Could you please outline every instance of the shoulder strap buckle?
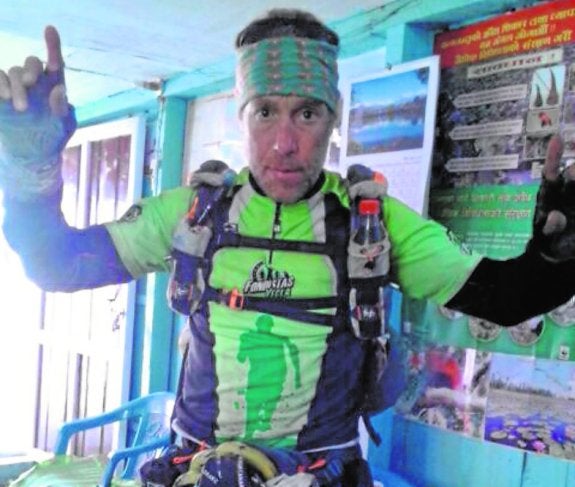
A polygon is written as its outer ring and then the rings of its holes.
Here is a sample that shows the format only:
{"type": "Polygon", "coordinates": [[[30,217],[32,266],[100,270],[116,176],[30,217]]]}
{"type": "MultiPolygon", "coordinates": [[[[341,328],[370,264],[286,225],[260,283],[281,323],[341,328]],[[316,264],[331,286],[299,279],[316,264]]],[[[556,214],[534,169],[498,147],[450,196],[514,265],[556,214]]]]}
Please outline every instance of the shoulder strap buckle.
{"type": "Polygon", "coordinates": [[[244,296],[239,292],[237,288],[235,288],[227,295],[227,304],[231,309],[236,310],[243,309],[244,303],[244,296]]]}

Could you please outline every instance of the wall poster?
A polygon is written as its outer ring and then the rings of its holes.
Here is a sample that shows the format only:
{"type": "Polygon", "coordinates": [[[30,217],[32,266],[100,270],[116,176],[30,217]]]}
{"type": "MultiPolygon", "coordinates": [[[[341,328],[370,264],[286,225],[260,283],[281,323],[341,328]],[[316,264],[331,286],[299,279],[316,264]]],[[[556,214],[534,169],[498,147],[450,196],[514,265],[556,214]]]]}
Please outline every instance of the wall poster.
{"type": "MultiPolygon", "coordinates": [[[[553,134],[562,133],[565,143],[562,165],[575,163],[575,0],[559,0],[514,12],[457,30],[436,36],[435,53],[441,57],[441,73],[429,203],[429,215],[449,227],[467,245],[493,258],[508,258],[521,254],[530,236],[534,204],[548,141],[553,134]]],[[[557,309],[509,328],[427,303],[404,300],[403,331],[409,345],[407,360],[409,387],[397,405],[399,411],[410,418],[491,442],[575,461],[575,297],[557,309]]]]}

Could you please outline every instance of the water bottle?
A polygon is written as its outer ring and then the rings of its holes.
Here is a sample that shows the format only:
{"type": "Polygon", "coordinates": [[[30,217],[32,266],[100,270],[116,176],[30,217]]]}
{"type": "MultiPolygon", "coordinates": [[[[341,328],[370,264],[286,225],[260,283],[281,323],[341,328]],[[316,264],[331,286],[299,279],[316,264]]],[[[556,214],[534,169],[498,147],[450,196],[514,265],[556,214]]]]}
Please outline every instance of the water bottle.
{"type": "Polygon", "coordinates": [[[357,215],[356,230],[353,239],[355,243],[362,247],[360,251],[367,257],[364,265],[366,269],[373,270],[375,267],[376,258],[379,254],[381,249],[381,243],[385,236],[385,231],[380,220],[380,201],[377,199],[361,199],[357,208],[357,215]]]}
{"type": "Polygon", "coordinates": [[[371,339],[379,337],[383,333],[384,319],[384,309],[383,288],[389,269],[389,242],[381,218],[381,203],[379,199],[364,198],[359,200],[352,214],[351,237],[348,252],[348,267],[351,287],[350,292],[350,304],[351,320],[354,332],[357,337],[363,339],[371,339]]]}

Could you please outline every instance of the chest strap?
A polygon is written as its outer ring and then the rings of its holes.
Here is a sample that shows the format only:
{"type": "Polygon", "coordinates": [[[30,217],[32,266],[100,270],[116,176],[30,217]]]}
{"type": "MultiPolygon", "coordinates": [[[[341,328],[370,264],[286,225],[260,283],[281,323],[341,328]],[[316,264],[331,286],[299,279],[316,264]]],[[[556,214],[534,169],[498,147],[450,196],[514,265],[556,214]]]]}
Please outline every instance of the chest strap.
{"type": "Polygon", "coordinates": [[[274,315],[297,321],[318,325],[336,327],[344,323],[340,315],[316,312],[311,310],[336,308],[341,301],[337,296],[314,298],[276,299],[268,297],[244,296],[236,289],[229,292],[221,291],[208,286],[204,290],[204,299],[228,306],[232,309],[241,309],[260,312],[274,315]]]}
{"type": "Polygon", "coordinates": [[[302,241],[273,239],[261,237],[252,237],[240,235],[235,228],[235,225],[227,224],[223,231],[216,235],[216,248],[231,247],[246,247],[258,249],[286,251],[300,252],[312,254],[328,255],[329,256],[333,255],[333,246],[326,243],[302,241]]]}

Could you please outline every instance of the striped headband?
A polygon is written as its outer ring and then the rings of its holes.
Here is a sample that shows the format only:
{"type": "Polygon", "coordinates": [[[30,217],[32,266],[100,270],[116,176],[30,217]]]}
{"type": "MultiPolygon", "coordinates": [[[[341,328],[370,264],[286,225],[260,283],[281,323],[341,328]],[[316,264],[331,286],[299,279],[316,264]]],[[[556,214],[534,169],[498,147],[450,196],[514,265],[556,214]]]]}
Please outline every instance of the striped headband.
{"type": "Polygon", "coordinates": [[[338,47],[324,41],[288,36],[261,40],[255,43],[240,47],[238,51],[238,64],[236,72],[236,88],[240,112],[247,103],[256,97],[264,95],[293,95],[320,100],[335,112],[339,98],[337,62],[338,47]]]}

